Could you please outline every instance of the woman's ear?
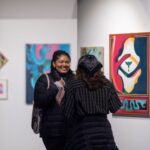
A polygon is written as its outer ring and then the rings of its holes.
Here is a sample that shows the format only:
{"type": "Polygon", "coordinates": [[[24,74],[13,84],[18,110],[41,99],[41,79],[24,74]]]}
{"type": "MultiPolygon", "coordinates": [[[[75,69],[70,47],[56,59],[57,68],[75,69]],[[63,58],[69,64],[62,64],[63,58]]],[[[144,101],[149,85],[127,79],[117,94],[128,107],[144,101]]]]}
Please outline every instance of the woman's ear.
{"type": "Polygon", "coordinates": [[[55,65],[56,66],[54,62],[52,64],[55,69],[55,65]]]}

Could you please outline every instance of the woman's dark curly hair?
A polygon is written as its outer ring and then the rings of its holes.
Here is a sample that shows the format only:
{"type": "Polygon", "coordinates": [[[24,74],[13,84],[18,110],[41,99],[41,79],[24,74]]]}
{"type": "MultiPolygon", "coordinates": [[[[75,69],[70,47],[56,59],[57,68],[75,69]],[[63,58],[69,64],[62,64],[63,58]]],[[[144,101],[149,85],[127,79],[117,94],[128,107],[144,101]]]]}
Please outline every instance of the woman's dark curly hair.
{"type": "Polygon", "coordinates": [[[102,65],[96,58],[95,56],[91,55],[84,55],[86,56],[82,56],[79,60],[76,72],[76,77],[77,79],[82,80],[85,82],[89,89],[94,90],[92,89],[96,89],[102,87],[106,84],[106,79],[103,72],[101,71],[102,65]]]}

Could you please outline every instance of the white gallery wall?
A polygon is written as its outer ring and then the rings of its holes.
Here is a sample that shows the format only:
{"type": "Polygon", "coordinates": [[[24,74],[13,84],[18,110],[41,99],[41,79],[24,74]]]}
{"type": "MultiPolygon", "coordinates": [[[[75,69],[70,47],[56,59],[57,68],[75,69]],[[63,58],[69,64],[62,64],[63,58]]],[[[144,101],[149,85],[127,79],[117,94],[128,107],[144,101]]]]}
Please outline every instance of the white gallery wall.
{"type": "Polygon", "coordinates": [[[43,44],[64,43],[69,43],[71,48],[71,57],[73,58],[71,64],[72,69],[75,70],[77,61],[77,21],[76,0],[35,0],[0,0],[0,51],[8,58],[8,62],[0,71],[0,79],[8,79],[8,100],[0,100],[0,150],[46,150],[39,135],[35,135],[32,131],[31,126],[31,121],[32,105],[27,105],[26,102],[26,61],[26,52],[25,45],[28,44],[39,43],[43,44]]]}
{"type": "Polygon", "coordinates": [[[2,19],[4,20],[0,20],[0,51],[8,58],[8,62],[0,71],[0,79],[8,79],[8,100],[0,100],[0,150],[11,150],[9,149],[17,150],[45,150],[42,142],[40,138],[32,132],[30,124],[31,124],[31,119],[32,105],[27,105],[26,102],[26,63],[25,65],[26,59],[26,53],[25,44],[36,43],[46,44],[61,43],[69,43],[71,47],[71,57],[74,58],[71,63],[71,66],[74,70],[76,66],[75,66],[77,59],[77,21],[73,19],[71,20],[63,20],[65,19],[59,20],[6,20],[2,19]]]}
{"type": "MultiPolygon", "coordinates": [[[[80,47],[89,46],[104,46],[104,70],[105,76],[109,78],[109,34],[118,33],[125,33],[146,32],[150,32],[150,0],[78,0],[78,57],[80,54],[80,47]]],[[[114,134],[115,139],[118,146],[121,150],[150,150],[150,118],[126,117],[115,117],[109,114],[109,119],[111,123],[114,134]]]]}

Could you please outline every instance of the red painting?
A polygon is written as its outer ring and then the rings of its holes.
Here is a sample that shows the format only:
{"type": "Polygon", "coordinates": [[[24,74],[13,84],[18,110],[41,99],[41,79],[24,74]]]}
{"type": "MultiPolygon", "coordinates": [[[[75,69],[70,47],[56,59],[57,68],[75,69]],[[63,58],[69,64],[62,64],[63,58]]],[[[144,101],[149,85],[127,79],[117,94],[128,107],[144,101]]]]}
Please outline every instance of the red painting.
{"type": "Polygon", "coordinates": [[[110,37],[110,77],[119,95],[122,102],[122,106],[118,112],[117,113],[117,114],[124,115],[145,116],[149,116],[150,113],[149,108],[149,98],[150,94],[149,89],[149,39],[150,33],[132,33],[128,34],[111,34],[110,37]]]}

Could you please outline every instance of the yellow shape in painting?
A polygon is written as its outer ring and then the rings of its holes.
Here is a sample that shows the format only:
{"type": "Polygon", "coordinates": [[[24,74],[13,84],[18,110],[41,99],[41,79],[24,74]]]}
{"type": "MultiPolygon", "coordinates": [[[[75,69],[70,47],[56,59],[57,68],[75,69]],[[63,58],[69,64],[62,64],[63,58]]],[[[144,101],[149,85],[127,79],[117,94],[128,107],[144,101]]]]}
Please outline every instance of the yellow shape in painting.
{"type": "Polygon", "coordinates": [[[137,67],[140,61],[140,58],[136,53],[134,46],[135,38],[131,38],[133,37],[126,39],[126,42],[125,40],[124,45],[122,53],[118,58],[118,61],[124,56],[127,54],[128,54],[132,55],[124,61],[121,65],[121,68],[128,74],[132,73],[137,67]]]}
{"type": "Polygon", "coordinates": [[[142,72],[140,68],[139,70],[137,70],[133,76],[129,77],[125,76],[122,72],[122,71],[119,70],[118,74],[121,76],[124,84],[124,89],[125,89],[127,93],[131,93],[133,90],[135,85],[138,81],[138,79],[140,76],[142,72]]]}

